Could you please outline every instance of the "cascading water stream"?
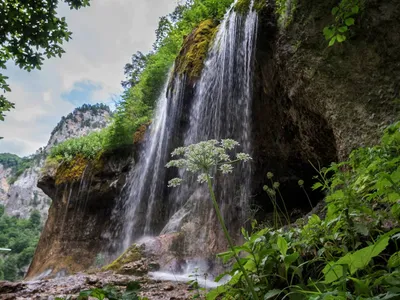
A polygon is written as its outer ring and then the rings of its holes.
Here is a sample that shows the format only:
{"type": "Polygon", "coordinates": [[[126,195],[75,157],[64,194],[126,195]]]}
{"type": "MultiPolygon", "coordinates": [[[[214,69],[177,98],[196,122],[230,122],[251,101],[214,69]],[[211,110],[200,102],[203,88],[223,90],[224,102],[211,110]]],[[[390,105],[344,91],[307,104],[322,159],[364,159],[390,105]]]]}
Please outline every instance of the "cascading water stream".
{"type": "MultiPolygon", "coordinates": [[[[121,222],[122,230],[123,249],[127,248],[136,240],[142,237],[180,231],[185,219],[191,214],[190,198],[200,198],[204,201],[196,201],[197,209],[204,212],[203,224],[213,230],[214,223],[209,223],[212,213],[205,190],[192,179],[188,178],[189,183],[176,190],[168,189],[167,184],[171,174],[167,172],[165,166],[169,159],[171,150],[183,143],[187,145],[205,140],[231,138],[237,140],[241,145],[240,152],[251,153],[251,117],[253,64],[257,31],[258,17],[254,10],[252,1],[250,10],[247,15],[241,15],[231,8],[221,24],[207,58],[201,78],[196,87],[194,96],[187,105],[190,109],[190,116],[186,131],[182,136],[181,120],[183,112],[183,100],[187,101],[185,93],[187,82],[183,76],[171,74],[157,105],[153,123],[150,128],[148,136],[140,154],[140,158],[129,179],[127,196],[122,198],[123,207],[113,214],[118,218],[123,214],[121,222]]],[[[218,183],[218,196],[227,224],[238,222],[242,226],[250,199],[251,169],[250,164],[237,166],[234,174],[227,177],[216,178],[218,183]]],[[[197,243],[205,243],[208,235],[204,234],[197,239],[197,243]]]]}
{"type": "MultiPolygon", "coordinates": [[[[158,102],[153,123],[150,128],[150,133],[140,155],[139,163],[136,167],[130,180],[131,184],[128,198],[125,204],[124,210],[123,247],[125,249],[131,245],[134,239],[146,235],[153,235],[158,233],[152,225],[158,213],[157,208],[157,202],[162,202],[165,188],[166,190],[165,173],[166,173],[165,166],[169,157],[170,145],[176,122],[179,118],[183,86],[180,77],[174,78],[173,88],[173,93],[168,89],[169,83],[172,79],[171,74],[158,102]]],[[[158,220],[162,219],[160,215],[158,220]]]]}
{"type": "MultiPolygon", "coordinates": [[[[257,31],[258,17],[257,12],[252,9],[254,3],[251,3],[251,9],[246,16],[236,13],[232,7],[221,24],[212,46],[209,52],[201,78],[197,88],[190,114],[190,126],[185,135],[185,145],[191,144],[210,139],[217,139],[232,138],[241,144],[241,151],[251,154],[251,117],[253,64],[257,31]]],[[[242,226],[247,214],[250,199],[251,181],[251,164],[237,165],[235,172],[227,177],[218,179],[218,187],[217,191],[224,217],[228,224],[237,223],[242,226]]],[[[179,231],[183,219],[187,217],[189,212],[178,210],[191,195],[204,193],[203,197],[195,195],[197,199],[201,198],[208,199],[208,192],[201,187],[195,182],[195,178],[186,178],[186,184],[182,186],[177,194],[173,194],[176,200],[175,214],[164,229],[163,233],[179,231]]],[[[209,219],[210,208],[204,204],[199,210],[201,214],[205,214],[209,219]]]]}

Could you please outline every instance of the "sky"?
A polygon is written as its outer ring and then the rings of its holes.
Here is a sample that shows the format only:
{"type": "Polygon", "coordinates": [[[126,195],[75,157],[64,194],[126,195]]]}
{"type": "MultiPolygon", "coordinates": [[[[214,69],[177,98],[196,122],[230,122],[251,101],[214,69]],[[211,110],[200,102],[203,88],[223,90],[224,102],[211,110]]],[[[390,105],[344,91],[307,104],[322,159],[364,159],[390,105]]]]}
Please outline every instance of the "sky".
{"type": "Polygon", "coordinates": [[[16,108],[7,114],[5,121],[0,123],[0,136],[4,137],[0,142],[0,153],[5,152],[14,153],[21,156],[32,154],[41,147],[46,145],[52,130],[63,116],[73,111],[75,107],[88,103],[92,104],[101,102],[112,105],[114,99],[118,98],[122,91],[120,83],[124,78],[123,67],[130,59],[131,55],[137,51],[148,52],[155,40],[155,32],[160,17],[173,11],[178,0],[92,0],[90,7],[72,11],[65,5],[60,5],[59,16],[65,16],[70,29],[73,33],[72,39],[64,45],[65,54],[60,58],[53,58],[46,60],[40,71],[36,70],[29,72],[21,70],[12,63],[7,64],[8,69],[1,72],[9,78],[8,82],[13,92],[6,94],[8,100],[16,104],[16,108]]]}

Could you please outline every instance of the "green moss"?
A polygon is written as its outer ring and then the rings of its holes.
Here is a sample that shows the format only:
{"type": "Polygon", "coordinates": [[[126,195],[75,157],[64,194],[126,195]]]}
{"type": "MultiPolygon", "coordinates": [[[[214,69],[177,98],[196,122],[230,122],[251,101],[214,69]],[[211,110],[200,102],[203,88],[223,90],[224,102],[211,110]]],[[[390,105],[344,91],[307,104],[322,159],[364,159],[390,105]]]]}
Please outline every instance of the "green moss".
{"type": "Polygon", "coordinates": [[[56,175],[56,185],[58,185],[66,183],[76,182],[80,180],[88,164],[88,161],[80,155],[77,156],[77,157],[70,161],[62,164],[57,168],[56,175]]]}
{"type": "Polygon", "coordinates": [[[263,0],[255,0],[254,4],[254,8],[258,13],[262,11],[267,5],[267,1],[263,0]]]}
{"type": "MultiPolygon", "coordinates": [[[[297,0],[277,0],[276,3],[276,13],[278,16],[278,21],[279,25],[285,28],[289,26],[292,23],[294,14],[297,8],[297,0]]],[[[259,0],[257,0],[258,3],[259,0]]]]}
{"type": "Polygon", "coordinates": [[[135,244],[130,247],[120,256],[114,261],[110,264],[102,268],[102,270],[106,271],[110,270],[115,271],[119,271],[124,265],[129,263],[132,262],[139,261],[142,257],[142,253],[140,248],[135,244]]]}
{"type": "Polygon", "coordinates": [[[250,0],[239,0],[234,7],[234,10],[238,13],[245,15],[249,12],[250,8],[250,4],[251,4],[250,0]]]}
{"type": "Polygon", "coordinates": [[[140,126],[136,131],[133,136],[133,140],[134,144],[141,143],[144,139],[146,132],[149,126],[151,125],[152,121],[148,121],[148,122],[140,126]]]}
{"type": "Polygon", "coordinates": [[[191,78],[196,78],[200,76],[204,65],[204,61],[207,56],[210,44],[215,34],[217,27],[213,20],[206,20],[201,23],[198,27],[192,34],[188,36],[185,42],[180,54],[177,59],[176,64],[176,71],[181,74],[185,73],[191,78]]]}

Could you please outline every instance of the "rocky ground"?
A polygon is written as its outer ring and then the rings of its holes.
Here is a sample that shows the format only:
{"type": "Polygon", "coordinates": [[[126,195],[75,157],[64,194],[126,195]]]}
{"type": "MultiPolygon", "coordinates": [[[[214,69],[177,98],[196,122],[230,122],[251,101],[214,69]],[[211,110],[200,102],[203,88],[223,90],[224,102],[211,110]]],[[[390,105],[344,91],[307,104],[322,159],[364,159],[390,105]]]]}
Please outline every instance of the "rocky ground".
{"type": "Polygon", "coordinates": [[[96,288],[102,288],[108,285],[124,290],[127,284],[132,281],[136,281],[140,282],[142,287],[140,295],[151,300],[179,300],[190,299],[196,292],[188,284],[181,282],[162,281],[154,280],[146,276],[140,277],[128,275],[122,275],[116,274],[110,271],[91,274],[85,274],[81,273],[69,276],[52,279],[47,279],[35,281],[18,282],[14,283],[10,282],[0,282],[0,299],[18,300],[21,299],[44,299],[53,300],[58,297],[62,299],[76,299],[81,291],[96,288]]]}

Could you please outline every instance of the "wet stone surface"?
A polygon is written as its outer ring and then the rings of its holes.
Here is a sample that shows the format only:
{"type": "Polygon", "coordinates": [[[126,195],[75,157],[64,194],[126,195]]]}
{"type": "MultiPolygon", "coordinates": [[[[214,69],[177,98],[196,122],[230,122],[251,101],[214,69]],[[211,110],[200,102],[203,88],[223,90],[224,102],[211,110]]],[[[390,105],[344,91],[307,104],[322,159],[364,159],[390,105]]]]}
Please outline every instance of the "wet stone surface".
{"type": "Polygon", "coordinates": [[[86,274],[80,273],[66,277],[51,279],[47,279],[35,281],[19,282],[14,283],[3,281],[0,282],[0,299],[14,300],[25,299],[44,299],[53,300],[58,297],[62,299],[76,299],[81,291],[96,288],[102,288],[108,285],[112,285],[119,289],[124,290],[127,284],[132,281],[136,281],[140,282],[142,287],[140,295],[151,300],[179,300],[190,299],[194,292],[190,290],[189,285],[181,282],[162,281],[154,280],[146,276],[141,277],[125,275],[119,275],[110,271],[93,274],[86,274]]]}

